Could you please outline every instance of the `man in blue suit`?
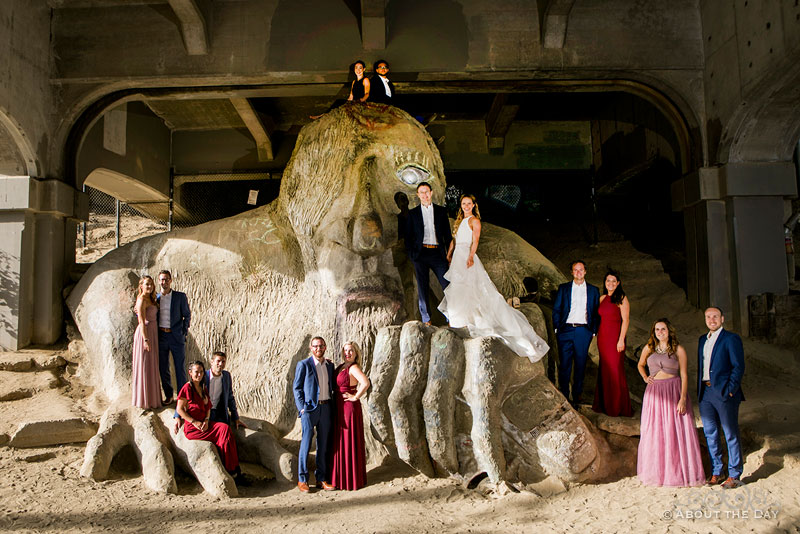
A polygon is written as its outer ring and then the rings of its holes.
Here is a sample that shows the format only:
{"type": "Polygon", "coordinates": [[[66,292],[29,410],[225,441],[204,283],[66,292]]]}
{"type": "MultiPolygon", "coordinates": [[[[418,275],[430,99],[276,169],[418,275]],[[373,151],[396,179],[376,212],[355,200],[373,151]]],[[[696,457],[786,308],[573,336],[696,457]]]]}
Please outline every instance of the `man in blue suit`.
{"type": "Polygon", "coordinates": [[[420,182],[417,187],[417,195],[420,200],[420,205],[410,210],[408,214],[408,225],[405,235],[405,243],[408,256],[414,266],[417,283],[418,303],[422,321],[426,324],[430,324],[431,316],[428,300],[429,286],[430,280],[429,276],[431,269],[439,281],[442,288],[446,288],[449,283],[443,276],[449,268],[447,254],[452,237],[449,220],[445,207],[432,204],[432,190],[430,184],[426,182],[420,182]]]}
{"type": "Polygon", "coordinates": [[[326,343],[322,337],[314,337],[310,344],[311,355],[297,364],[293,387],[295,400],[302,426],[302,435],[298,461],[298,489],[304,493],[309,493],[307,460],[314,431],[316,428],[317,442],[315,479],[317,488],[329,491],[335,489],[330,483],[328,466],[328,453],[335,410],[334,402],[335,380],[333,362],[324,358],[326,343]]]}
{"type": "MultiPolygon", "coordinates": [[[[210,369],[205,372],[204,385],[209,394],[212,404],[209,420],[213,422],[221,422],[229,425],[234,429],[248,427],[240,420],[233,391],[231,374],[225,370],[227,359],[225,352],[217,351],[212,354],[210,369]]],[[[181,420],[180,416],[175,412],[175,433],[177,434],[180,428],[181,420]]]]}
{"type": "Polygon", "coordinates": [[[166,399],[163,404],[171,404],[173,400],[173,392],[169,367],[169,354],[172,353],[176,376],[177,389],[180,390],[187,381],[185,365],[185,344],[191,317],[188,300],[185,294],[171,289],[172,276],[169,270],[162,270],[159,274],[159,282],[162,292],[156,296],[159,303],[158,323],[159,337],[159,368],[162,386],[166,399]]]}
{"type": "Polygon", "coordinates": [[[589,346],[598,328],[599,289],[585,281],[586,268],[583,261],[577,260],[571,263],[570,268],[574,281],[561,284],[558,289],[553,308],[553,324],[557,337],[559,352],[559,388],[566,398],[570,400],[570,380],[574,366],[574,376],[572,386],[572,406],[580,405],[588,354],[589,346]]]}
{"type": "Polygon", "coordinates": [[[743,461],[739,440],[738,417],[739,403],[745,399],[740,386],[744,371],[744,353],[741,338],[736,334],[723,329],[724,318],[722,310],[717,307],[709,307],[705,312],[705,320],[709,332],[698,339],[698,405],[708,446],[712,467],[712,475],[707,482],[710,486],[722,483],[723,488],[732,489],[741,485],[740,477],[742,473],[743,461]],[[723,467],[720,426],[726,440],[728,456],[728,478],[723,480],[723,467]]]}

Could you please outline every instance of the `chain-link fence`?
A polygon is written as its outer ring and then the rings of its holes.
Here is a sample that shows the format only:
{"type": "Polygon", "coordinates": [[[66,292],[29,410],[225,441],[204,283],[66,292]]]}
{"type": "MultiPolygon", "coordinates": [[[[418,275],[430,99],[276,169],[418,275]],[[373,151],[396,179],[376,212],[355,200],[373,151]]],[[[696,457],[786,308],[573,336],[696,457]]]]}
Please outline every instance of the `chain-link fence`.
{"type": "Polygon", "coordinates": [[[209,221],[234,215],[271,201],[279,195],[280,173],[223,173],[210,175],[176,175],[173,180],[174,199],[170,214],[170,201],[121,202],[117,198],[92,187],[85,186],[89,199],[89,222],[79,224],[76,245],[76,262],[81,263],[92,263],[111,250],[140,238],[168,231],[172,229],[189,227],[209,221]]]}

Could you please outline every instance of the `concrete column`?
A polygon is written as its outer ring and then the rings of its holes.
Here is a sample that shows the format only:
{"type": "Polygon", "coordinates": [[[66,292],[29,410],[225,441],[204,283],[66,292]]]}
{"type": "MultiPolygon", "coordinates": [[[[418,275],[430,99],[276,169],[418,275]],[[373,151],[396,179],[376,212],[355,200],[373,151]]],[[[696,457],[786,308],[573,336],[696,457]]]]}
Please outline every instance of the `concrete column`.
{"type": "Polygon", "coordinates": [[[0,290],[0,347],[9,350],[16,350],[31,344],[50,344],[58,340],[63,329],[63,301],[61,292],[68,278],[67,271],[74,260],[74,234],[75,224],[68,219],[79,217],[85,218],[88,213],[88,202],[86,196],[65,183],[54,180],[41,181],[27,176],[0,176],[0,290]]]}
{"type": "Polygon", "coordinates": [[[672,185],[673,209],[683,211],[686,234],[688,286],[687,292],[690,302],[701,308],[713,305],[722,306],[727,320],[733,328],[747,334],[748,329],[747,296],[768,292],[779,294],[788,294],[788,277],[783,236],[784,198],[796,196],[795,170],[792,162],[763,163],[730,163],[720,167],[699,169],[672,185]]]}

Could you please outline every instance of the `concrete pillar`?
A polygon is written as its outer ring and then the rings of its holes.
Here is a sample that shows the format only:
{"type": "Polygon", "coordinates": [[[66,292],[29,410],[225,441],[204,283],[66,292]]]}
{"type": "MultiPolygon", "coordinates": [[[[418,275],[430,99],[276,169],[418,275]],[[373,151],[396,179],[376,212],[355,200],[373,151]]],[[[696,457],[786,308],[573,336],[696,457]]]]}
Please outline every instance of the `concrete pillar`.
{"type": "Polygon", "coordinates": [[[54,180],[39,180],[26,176],[0,176],[0,283],[0,347],[9,350],[17,350],[31,344],[50,344],[58,340],[63,329],[63,299],[61,293],[67,279],[67,272],[74,260],[75,224],[70,219],[85,217],[88,213],[88,201],[86,196],[65,183],[54,180]]]}
{"type": "Polygon", "coordinates": [[[788,279],[783,233],[784,202],[786,197],[793,197],[797,195],[794,165],[790,162],[768,162],[764,163],[729,163],[720,167],[702,168],[686,176],[674,184],[672,189],[673,209],[683,211],[686,235],[688,284],[687,295],[691,303],[701,308],[713,305],[721,306],[731,327],[747,334],[748,330],[747,296],[768,292],[779,294],[788,294],[788,279]]]}

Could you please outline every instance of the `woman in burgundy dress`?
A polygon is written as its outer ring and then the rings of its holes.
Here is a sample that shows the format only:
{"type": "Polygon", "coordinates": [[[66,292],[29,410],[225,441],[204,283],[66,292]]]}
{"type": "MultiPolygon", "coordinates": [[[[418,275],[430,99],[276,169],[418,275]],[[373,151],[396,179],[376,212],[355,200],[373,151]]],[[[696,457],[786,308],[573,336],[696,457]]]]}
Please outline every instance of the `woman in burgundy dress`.
{"type": "Polygon", "coordinates": [[[132,405],[144,409],[161,408],[161,387],[159,369],[159,356],[157,319],[158,307],[155,297],[155,285],[153,279],[149,276],[143,276],[139,281],[137,298],[134,310],[137,316],[138,325],[134,334],[132,358],[132,405]]]}
{"type": "Polygon", "coordinates": [[[370,381],[360,368],[361,356],[360,350],[354,342],[348,342],[343,346],[342,353],[343,362],[336,370],[336,404],[337,414],[334,437],[332,472],[332,485],[339,489],[348,490],[356,490],[366,485],[366,462],[364,428],[362,410],[360,400],[370,385],[370,381]]]}
{"type": "Polygon", "coordinates": [[[629,417],[633,415],[625,373],[625,340],[629,324],[630,310],[629,301],[624,292],[619,274],[610,269],[605,276],[603,292],[599,302],[598,312],[600,319],[597,340],[600,361],[593,410],[612,416],[624,416],[629,417]]]}
{"type": "Polygon", "coordinates": [[[220,454],[225,468],[234,478],[238,483],[241,475],[236,444],[230,425],[220,422],[210,422],[211,400],[204,382],[205,370],[203,363],[195,360],[189,367],[189,373],[190,381],[183,386],[178,395],[176,412],[184,419],[184,433],[187,439],[209,441],[215,444],[220,454]]]}

